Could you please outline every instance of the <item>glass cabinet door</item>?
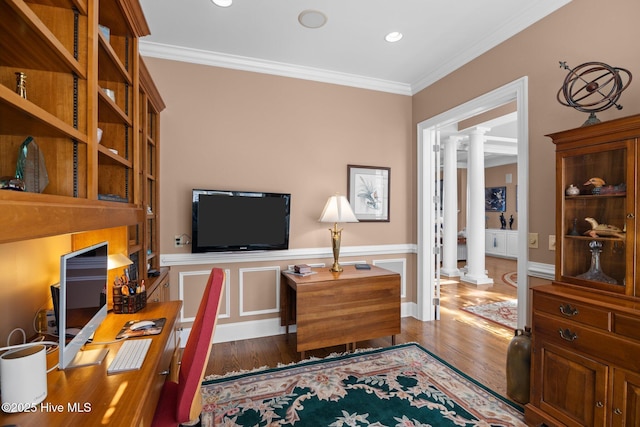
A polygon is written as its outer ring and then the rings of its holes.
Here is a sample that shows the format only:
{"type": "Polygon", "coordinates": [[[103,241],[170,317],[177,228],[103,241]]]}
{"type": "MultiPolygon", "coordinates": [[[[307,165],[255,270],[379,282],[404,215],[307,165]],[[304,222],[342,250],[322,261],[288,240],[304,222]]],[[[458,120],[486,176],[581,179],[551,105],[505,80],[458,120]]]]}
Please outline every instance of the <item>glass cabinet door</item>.
{"type": "Polygon", "coordinates": [[[635,140],[628,140],[557,152],[557,166],[562,173],[558,196],[561,220],[558,224],[557,235],[562,236],[558,260],[560,268],[560,280],[567,283],[624,294],[633,294],[635,225],[635,191],[633,187],[635,180],[635,140]]]}

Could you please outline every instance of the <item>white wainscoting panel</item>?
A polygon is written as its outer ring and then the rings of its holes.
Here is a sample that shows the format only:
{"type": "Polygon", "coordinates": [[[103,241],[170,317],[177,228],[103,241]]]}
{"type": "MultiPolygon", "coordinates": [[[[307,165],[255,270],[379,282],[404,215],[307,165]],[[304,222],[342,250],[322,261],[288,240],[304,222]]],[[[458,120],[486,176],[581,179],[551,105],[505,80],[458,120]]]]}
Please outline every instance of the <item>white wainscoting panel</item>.
{"type": "Polygon", "coordinates": [[[263,267],[243,268],[238,269],[239,277],[239,314],[241,317],[264,314],[275,313],[280,313],[280,285],[281,271],[279,266],[267,266],[263,267]],[[253,307],[245,308],[245,292],[249,292],[256,286],[260,287],[259,291],[267,297],[259,301],[272,301],[271,306],[257,308],[253,307]],[[273,272],[273,281],[268,284],[262,283],[257,283],[251,280],[252,273],[261,273],[255,276],[263,278],[265,272],[273,272]],[[270,287],[264,290],[265,285],[270,287]]]}
{"type": "Polygon", "coordinates": [[[406,298],[406,258],[398,258],[396,259],[387,259],[373,260],[373,265],[395,272],[400,274],[401,280],[401,298],[406,298]]]}
{"type": "MultiPolygon", "coordinates": [[[[179,299],[183,301],[183,305],[181,309],[179,322],[193,322],[200,302],[211,270],[199,270],[197,271],[188,271],[179,273],[179,299]],[[192,305],[185,305],[185,301],[192,305]]],[[[218,319],[226,318],[230,318],[230,273],[229,269],[225,269],[225,281],[223,285],[224,299],[223,297],[222,306],[219,311],[218,319]]]]}

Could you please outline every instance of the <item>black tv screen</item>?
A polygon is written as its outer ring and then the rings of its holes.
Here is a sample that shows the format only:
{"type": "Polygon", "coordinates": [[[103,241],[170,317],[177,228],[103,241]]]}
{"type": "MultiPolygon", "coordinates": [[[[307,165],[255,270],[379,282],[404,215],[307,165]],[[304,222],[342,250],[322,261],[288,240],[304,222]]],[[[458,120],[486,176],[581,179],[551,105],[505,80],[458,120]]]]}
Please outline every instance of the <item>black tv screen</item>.
{"type": "Polygon", "coordinates": [[[193,189],[192,194],[192,253],[229,251],[288,250],[291,194],[283,193],[274,193],[193,189]]]}

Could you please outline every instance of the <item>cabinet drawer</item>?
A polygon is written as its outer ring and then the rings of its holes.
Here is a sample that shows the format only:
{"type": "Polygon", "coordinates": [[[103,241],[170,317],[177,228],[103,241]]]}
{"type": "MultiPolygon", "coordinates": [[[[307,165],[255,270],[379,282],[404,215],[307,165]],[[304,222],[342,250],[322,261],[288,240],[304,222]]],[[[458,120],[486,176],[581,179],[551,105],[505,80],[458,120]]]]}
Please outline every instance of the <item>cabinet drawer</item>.
{"type": "Polygon", "coordinates": [[[640,360],[637,356],[640,352],[640,344],[611,333],[598,330],[570,320],[566,320],[540,313],[534,314],[533,326],[534,341],[542,340],[553,343],[564,348],[584,353],[631,370],[640,371],[640,360]]]}
{"type": "Polygon", "coordinates": [[[634,339],[640,341],[640,318],[627,316],[621,314],[615,313],[614,318],[613,328],[614,332],[623,336],[634,339]]]}
{"type": "Polygon", "coordinates": [[[546,295],[535,294],[533,306],[535,310],[543,312],[563,318],[601,329],[611,331],[611,312],[600,309],[562,297],[554,297],[546,295]]]}

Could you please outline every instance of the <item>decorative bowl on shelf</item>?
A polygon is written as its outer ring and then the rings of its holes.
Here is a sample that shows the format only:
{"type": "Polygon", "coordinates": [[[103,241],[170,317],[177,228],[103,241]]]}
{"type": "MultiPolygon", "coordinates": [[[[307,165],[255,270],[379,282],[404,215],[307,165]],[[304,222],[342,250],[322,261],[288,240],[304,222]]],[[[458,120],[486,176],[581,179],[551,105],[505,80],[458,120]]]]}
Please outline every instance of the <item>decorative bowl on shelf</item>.
{"type": "Polygon", "coordinates": [[[568,196],[575,196],[580,194],[580,192],[579,188],[578,188],[572,184],[570,184],[565,191],[565,194],[568,196]]]}

